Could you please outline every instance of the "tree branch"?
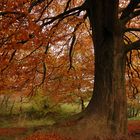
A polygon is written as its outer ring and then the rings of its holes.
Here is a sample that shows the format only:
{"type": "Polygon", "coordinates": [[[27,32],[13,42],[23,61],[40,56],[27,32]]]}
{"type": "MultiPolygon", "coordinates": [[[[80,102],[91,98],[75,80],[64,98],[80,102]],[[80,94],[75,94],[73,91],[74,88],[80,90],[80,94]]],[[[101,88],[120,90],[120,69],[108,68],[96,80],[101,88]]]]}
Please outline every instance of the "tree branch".
{"type": "Polygon", "coordinates": [[[70,47],[69,55],[69,59],[70,65],[68,70],[72,69],[70,68],[74,68],[73,65],[73,61],[72,63],[73,59],[72,56],[73,58],[73,49],[75,42],[76,39],[75,32],[72,37],[72,41],[70,47]]]}
{"type": "Polygon", "coordinates": [[[33,0],[31,3],[31,4],[28,10],[29,13],[32,11],[33,7],[39,4],[40,4],[46,0],[33,0]]]}
{"type": "Polygon", "coordinates": [[[14,50],[11,55],[7,65],[3,68],[2,68],[0,72],[2,72],[6,70],[7,69],[14,58],[15,54],[16,54],[17,50],[14,50]]]}
{"type": "Polygon", "coordinates": [[[138,5],[140,2],[140,0],[131,0],[127,7],[124,9],[120,18],[122,20],[123,20],[129,16],[134,10],[138,5]]]}
{"type": "Polygon", "coordinates": [[[4,12],[0,12],[0,16],[4,16],[9,14],[13,14],[16,15],[25,16],[25,13],[21,12],[17,12],[16,10],[16,12],[12,11],[2,11],[4,12]]]}
{"type": "Polygon", "coordinates": [[[125,32],[135,31],[138,32],[140,31],[140,28],[125,28],[125,32]]]}
{"type": "MultiPolygon", "coordinates": [[[[70,47],[69,55],[69,59],[70,65],[68,71],[72,68],[74,68],[73,65],[73,59],[72,61],[73,57],[72,59],[73,55],[73,49],[74,45],[76,42],[76,32],[79,27],[83,22],[82,20],[81,22],[80,22],[76,25],[74,29],[72,39],[71,37],[72,41],[70,47]]],[[[85,15],[84,17],[84,21],[86,19],[87,15],[85,15]]]]}
{"type": "Polygon", "coordinates": [[[74,15],[78,13],[83,10],[84,10],[84,5],[81,5],[81,6],[73,8],[58,15],[53,17],[47,18],[46,19],[50,20],[42,24],[42,28],[44,26],[52,23],[56,20],[62,18],[66,18],[66,17],[74,15]]]}
{"type": "Polygon", "coordinates": [[[124,25],[125,24],[130,20],[140,15],[140,10],[138,10],[132,13],[127,17],[123,20],[124,25]]]}
{"type": "Polygon", "coordinates": [[[126,46],[126,52],[128,52],[132,50],[140,50],[140,40],[138,40],[132,43],[127,45],[126,46]]]}
{"type": "MultiPolygon", "coordinates": [[[[50,5],[53,1],[54,0],[51,0],[51,1],[47,3],[47,4],[42,11],[39,17],[35,22],[38,22],[41,18],[43,15],[43,14],[45,11],[50,5]]],[[[29,11],[30,13],[30,10],[29,11]]]]}

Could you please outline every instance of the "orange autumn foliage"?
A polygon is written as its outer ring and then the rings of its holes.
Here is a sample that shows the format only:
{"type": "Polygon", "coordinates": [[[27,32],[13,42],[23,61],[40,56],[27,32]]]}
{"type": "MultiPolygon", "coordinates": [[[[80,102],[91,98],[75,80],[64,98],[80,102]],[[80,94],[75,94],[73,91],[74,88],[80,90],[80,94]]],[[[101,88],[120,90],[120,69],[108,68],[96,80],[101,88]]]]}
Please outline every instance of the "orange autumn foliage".
{"type": "MultiPolygon", "coordinates": [[[[2,9],[1,10],[3,13],[0,14],[1,18],[1,31],[0,38],[1,36],[0,61],[0,87],[1,91],[6,90],[11,90],[19,92],[23,92],[27,94],[33,95],[36,89],[41,87],[51,96],[57,101],[62,100],[74,93],[78,97],[82,91],[91,90],[93,85],[93,55],[92,40],[88,33],[89,25],[88,21],[83,19],[83,14],[80,19],[75,16],[70,16],[61,22],[53,24],[48,27],[42,27],[40,21],[47,21],[44,16],[46,15],[50,17],[57,15],[63,11],[65,6],[66,2],[61,3],[57,1],[52,1],[47,10],[40,14],[46,3],[42,3],[33,8],[32,12],[27,11],[31,8],[32,2],[27,0],[24,1],[12,1],[2,2],[1,5],[2,9]],[[74,33],[76,37],[77,36],[72,52],[70,52],[72,40],[74,33]],[[77,28],[77,30],[73,32],[73,28],[77,28]],[[51,9],[55,10],[51,13],[51,9]]],[[[70,7],[75,7],[76,5],[80,5],[83,1],[72,1],[70,7]]],[[[85,96],[83,93],[81,96],[85,96]]],[[[71,97],[69,100],[73,100],[71,97]]]]}
{"type": "MultiPolygon", "coordinates": [[[[90,27],[89,20],[86,16],[86,12],[82,11],[78,11],[73,14],[67,15],[64,19],[62,13],[83,4],[83,0],[73,0],[59,1],[55,0],[47,1],[41,1],[37,3],[37,0],[33,1],[29,0],[25,0],[19,1],[10,0],[8,1],[1,1],[0,6],[0,75],[0,90],[13,90],[19,92],[23,92],[27,94],[33,95],[36,90],[40,87],[44,89],[45,93],[53,97],[57,101],[65,100],[68,96],[67,100],[73,101],[75,97],[85,97],[85,94],[81,94],[86,91],[91,92],[93,87],[94,71],[94,53],[92,41],[92,37],[90,27]],[[75,96],[72,96],[74,92],[75,96]],[[58,19],[54,17],[59,17],[58,19]]],[[[135,68],[138,72],[140,70],[138,63],[134,69],[131,65],[131,69],[125,70],[129,73],[133,72],[133,75],[127,83],[127,86],[133,88],[128,89],[129,94],[135,90],[135,86],[138,86],[139,81],[137,71],[136,73],[135,68]]],[[[127,25],[129,28],[135,27],[140,28],[136,18],[130,22],[132,23],[127,25]]],[[[120,7],[125,7],[129,3],[125,0],[120,2],[120,7]]],[[[134,52],[132,58],[134,62],[137,62],[136,56],[138,54],[134,52]]],[[[130,35],[125,35],[128,37],[130,35]]]]}
{"type": "Polygon", "coordinates": [[[25,128],[0,128],[0,136],[14,136],[22,134],[26,132],[28,130],[25,128]]]}
{"type": "Polygon", "coordinates": [[[53,133],[47,134],[43,133],[39,132],[41,133],[38,132],[36,133],[35,133],[32,135],[24,139],[25,140],[35,140],[33,139],[40,140],[73,140],[73,139],[62,136],[58,135],[60,134],[53,133]]]}

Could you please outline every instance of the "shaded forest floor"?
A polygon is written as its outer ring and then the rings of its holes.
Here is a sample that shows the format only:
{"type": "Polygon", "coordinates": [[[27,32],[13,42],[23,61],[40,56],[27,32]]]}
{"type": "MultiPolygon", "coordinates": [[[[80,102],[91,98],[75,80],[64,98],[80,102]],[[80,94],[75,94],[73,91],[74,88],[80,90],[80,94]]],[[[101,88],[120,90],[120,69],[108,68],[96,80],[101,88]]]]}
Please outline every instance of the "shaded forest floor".
{"type": "MultiPolygon", "coordinates": [[[[43,128],[45,126],[35,126],[37,127],[27,128],[22,127],[18,128],[14,127],[15,128],[0,128],[0,140],[74,140],[72,139],[67,137],[63,137],[56,133],[47,133],[43,131],[42,132],[40,131],[36,131],[43,128]]],[[[134,120],[130,120],[132,121],[129,121],[128,129],[129,133],[129,137],[128,140],[140,140],[140,121],[134,120]]],[[[95,138],[95,140],[99,140],[99,138],[95,138]]],[[[113,140],[111,139],[106,139],[109,140],[113,140]]],[[[122,138],[121,140],[123,140],[122,138]]]]}

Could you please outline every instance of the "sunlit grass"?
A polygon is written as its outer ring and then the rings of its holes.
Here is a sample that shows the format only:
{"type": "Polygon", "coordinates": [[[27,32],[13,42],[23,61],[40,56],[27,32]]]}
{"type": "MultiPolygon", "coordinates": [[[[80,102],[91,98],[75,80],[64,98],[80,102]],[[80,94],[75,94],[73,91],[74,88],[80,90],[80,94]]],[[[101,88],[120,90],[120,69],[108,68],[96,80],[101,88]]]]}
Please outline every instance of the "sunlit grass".
{"type": "Polygon", "coordinates": [[[138,117],[129,118],[128,120],[140,120],[140,116],[136,116],[138,117]]]}

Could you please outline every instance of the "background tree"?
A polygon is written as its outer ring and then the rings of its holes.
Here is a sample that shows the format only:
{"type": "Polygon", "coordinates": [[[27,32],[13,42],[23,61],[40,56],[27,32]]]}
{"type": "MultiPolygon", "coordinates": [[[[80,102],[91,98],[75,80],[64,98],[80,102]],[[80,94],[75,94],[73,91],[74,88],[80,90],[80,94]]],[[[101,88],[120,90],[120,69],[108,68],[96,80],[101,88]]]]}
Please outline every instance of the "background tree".
{"type": "MultiPolygon", "coordinates": [[[[140,47],[139,32],[139,19],[140,11],[139,6],[140,0],[121,0],[119,6],[119,0],[71,0],[58,0],[30,1],[26,0],[24,1],[2,1],[1,4],[0,14],[1,26],[1,46],[0,50],[1,60],[0,66],[1,70],[0,81],[1,81],[0,85],[1,89],[11,88],[18,89],[22,87],[23,90],[32,94],[36,88],[44,84],[50,87],[50,79],[57,79],[58,82],[54,82],[54,90],[56,93],[60,90],[62,94],[61,80],[64,81],[71,81],[71,74],[67,79],[66,71],[73,75],[72,79],[76,79],[77,83],[79,78],[84,75],[83,71],[79,71],[80,66],[76,63],[81,59],[85,63],[80,70],[84,69],[88,70],[89,78],[93,70],[89,70],[89,62],[84,60],[80,55],[76,55],[75,51],[81,49],[84,53],[87,49],[91,50],[88,56],[95,55],[94,90],[92,98],[88,106],[82,114],[82,116],[75,127],[76,130],[80,125],[80,132],[87,132],[88,135],[80,136],[84,139],[90,138],[94,135],[102,135],[100,134],[109,135],[126,134],[127,118],[127,114],[125,82],[125,68],[127,63],[128,68],[134,72],[136,76],[140,77],[137,68],[136,63],[132,63],[132,55],[139,60],[139,51],[140,47]],[[94,51],[89,47],[92,47],[92,39],[94,43],[94,51]],[[134,41],[131,37],[130,34],[136,37],[134,41]],[[58,66],[53,66],[55,62],[58,66]],[[59,72],[60,77],[56,76],[59,72]],[[77,69],[77,75],[74,74],[77,69]],[[98,128],[103,128],[99,130],[98,128]]],[[[94,60],[91,56],[89,60],[94,60]]],[[[133,74],[129,74],[130,78],[133,74]]],[[[83,82],[88,78],[84,78],[83,82]]]]}

